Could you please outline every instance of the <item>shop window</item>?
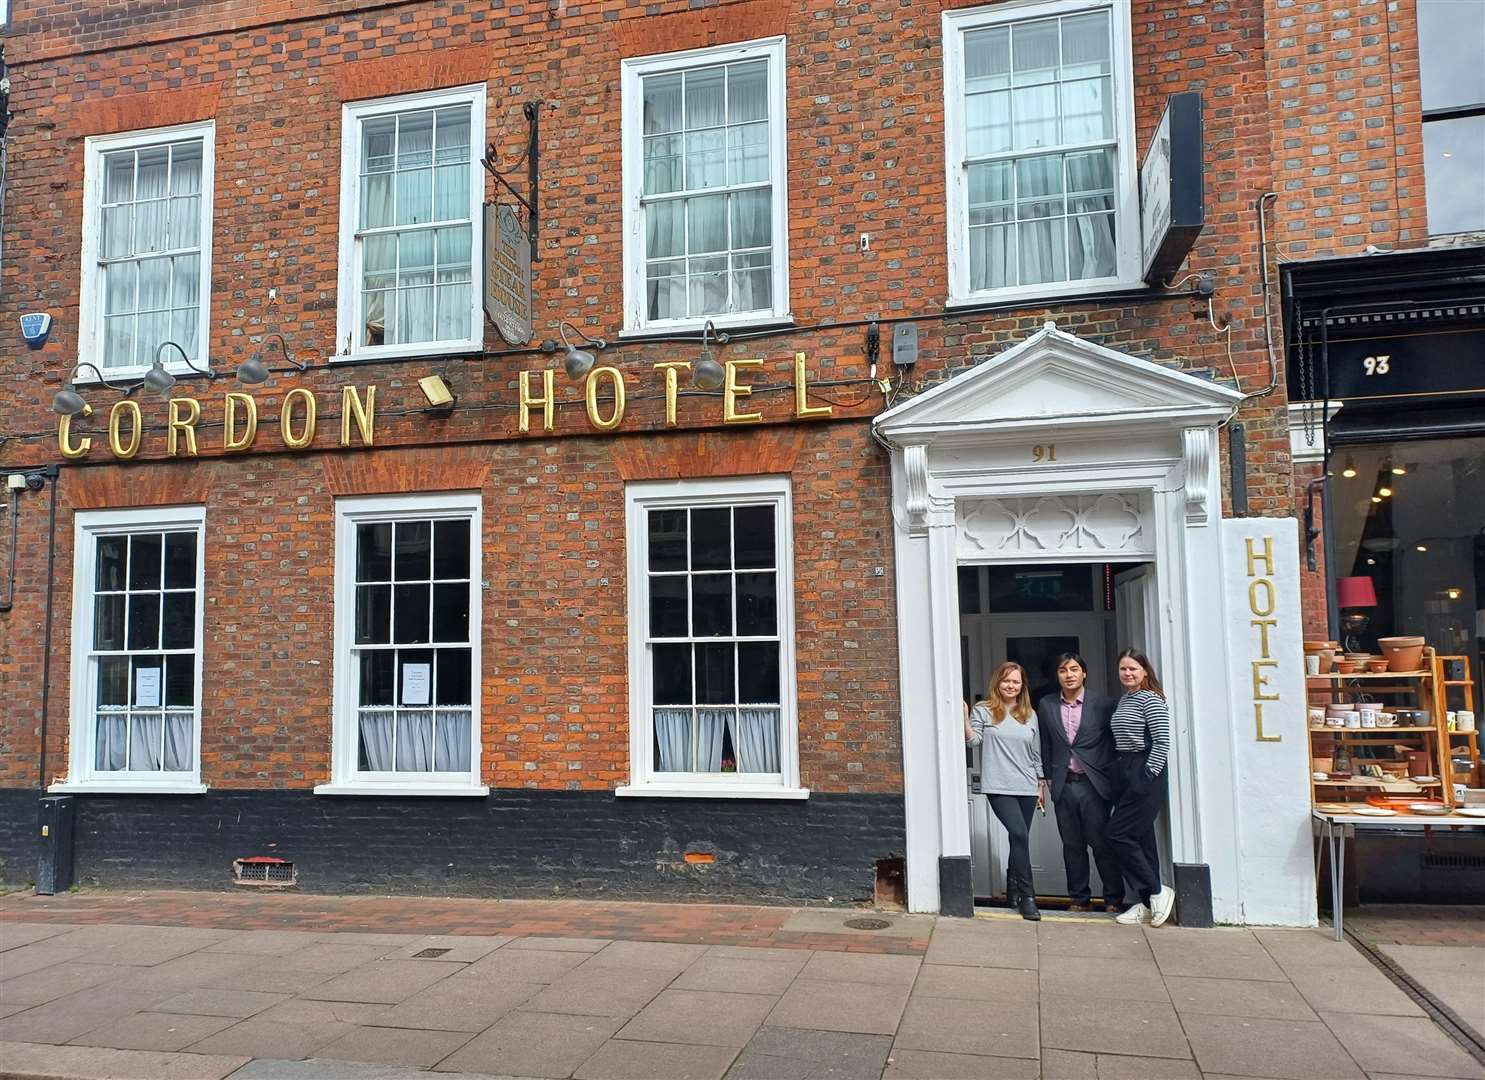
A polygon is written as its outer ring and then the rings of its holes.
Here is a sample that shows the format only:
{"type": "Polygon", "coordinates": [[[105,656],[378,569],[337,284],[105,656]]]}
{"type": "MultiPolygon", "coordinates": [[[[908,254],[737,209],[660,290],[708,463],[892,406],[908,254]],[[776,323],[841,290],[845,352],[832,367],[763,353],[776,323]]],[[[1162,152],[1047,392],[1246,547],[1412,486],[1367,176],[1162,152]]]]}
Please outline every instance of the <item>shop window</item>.
{"type": "Polygon", "coordinates": [[[1338,617],[1345,615],[1362,650],[1376,653],[1378,637],[1421,634],[1440,655],[1468,656],[1478,686],[1485,632],[1485,500],[1485,446],[1480,439],[1439,439],[1385,443],[1337,444],[1332,451],[1330,569],[1337,582],[1338,617]]]}
{"type": "Polygon", "coordinates": [[[1419,0],[1417,8],[1425,167],[1425,185],[1429,232],[1433,235],[1485,231],[1485,187],[1479,180],[1485,172],[1485,66],[1480,63],[1481,42],[1485,42],[1485,5],[1447,0],[1419,0]]]}
{"type": "Polygon", "coordinates": [[[419,355],[482,348],[482,293],[478,279],[482,215],[485,94],[482,87],[344,105],[338,352],[340,356],[419,355]]]}
{"type": "Polygon", "coordinates": [[[799,795],[794,697],[792,568],[789,490],[787,479],[636,484],[628,489],[630,580],[631,785],[620,794],[799,795]]]}
{"type": "Polygon", "coordinates": [[[214,123],[208,122],[167,129],[94,137],[86,139],[79,361],[96,365],[107,374],[141,374],[149,369],[158,354],[167,370],[188,371],[181,353],[197,367],[207,366],[211,247],[214,123]],[[171,341],[181,349],[161,347],[171,341]]]}
{"type": "Polygon", "coordinates": [[[87,790],[199,791],[204,512],[198,508],[79,512],[76,522],[71,754],[68,780],[53,790],[87,790]]]}
{"type": "Polygon", "coordinates": [[[787,212],[783,42],[779,39],[624,62],[623,88],[626,325],[628,329],[698,327],[708,318],[721,325],[787,317],[787,212]]]}
{"type": "Polygon", "coordinates": [[[951,300],[970,302],[1047,295],[1137,284],[1139,213],[1133,140],[1133,111],[1128,38],[1129,8],[1125,0],[1103,5],[1068,4],[1010,5],[946,12],[943,16],[950,241],[949,254],[951,300]]]}
{"type": "Polygon", "coordinates": [[[479,672],[479,536],[480,504],[478,495],[345,499],[337,504],[336,623],[334,782],[316,790],[330,795],[344,791],[480,793],[479,672]]]}

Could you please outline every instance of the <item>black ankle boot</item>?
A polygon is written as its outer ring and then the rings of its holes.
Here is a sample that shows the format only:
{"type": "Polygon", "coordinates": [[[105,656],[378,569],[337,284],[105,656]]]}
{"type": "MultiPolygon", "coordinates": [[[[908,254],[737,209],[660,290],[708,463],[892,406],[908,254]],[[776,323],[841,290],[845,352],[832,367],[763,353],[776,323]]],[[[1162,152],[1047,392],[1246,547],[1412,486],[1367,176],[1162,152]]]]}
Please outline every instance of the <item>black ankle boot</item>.
{"type": "Polygon", "coordinates": [[[1034,892],[1030,883],[1018,882],[1018,900],[1015,906],[1024,920],[1031,921],[1039,921],[1041,917],[1034,898],[1034,892]]]}
{"type": "Polygon", "coordinates": [[[1022,895],[1019,879],[1009,874],[1009,871],[1006,877],[1007,899],[1008,906],[1015,908],[1019,905],[1022,895]]]}

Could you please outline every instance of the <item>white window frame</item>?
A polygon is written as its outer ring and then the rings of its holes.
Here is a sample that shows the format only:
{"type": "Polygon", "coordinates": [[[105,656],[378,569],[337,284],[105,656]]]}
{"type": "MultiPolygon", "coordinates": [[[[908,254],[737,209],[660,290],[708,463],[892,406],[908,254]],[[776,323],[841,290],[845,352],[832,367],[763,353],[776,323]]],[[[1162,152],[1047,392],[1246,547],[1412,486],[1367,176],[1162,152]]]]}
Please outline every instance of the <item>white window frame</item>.
{"type": "Polygon", "coordinates": [[[629,333],[700,330],[708,320],[720,328],[783,322],[791,320],[788,289],[787,101],[785,71],[785,37],[778,36],[741,43],[622,60],[621,96],[622,138],[624,329],[629,333]],[[645,228],[642,204],[644,168],[643,151],[643,77],[758,58],[768,60],[770,182],[772,190],[772,307],[764,310],[675,319],[647,320],[645,228]]]}
{"type": "Polygon", "coordinates": [[[628,655],[629,677],[630,783],[615,789],[616,796],[806,799],[810,790],[800,787],[795,642],[792,497],[789,477],[766,476],[718,479],[638,482],[626,486],[628,655]],[[745,773],[660,773],[652,767],[653,741],[650,655],[648,645],[648,512],[653,509],[715,507],[764,502],[774,505],[777,552],[778,629],[780,641],[780,773],[777,779],[761,780],[745,773]]]}
{"type": "Polygon", "coordinates": [[[483,350],[484,342],[483,277],[483,233],[484,171],[479,164],[486,146],[486,87],[482,84],[347,103],[342,106],[341,195],[339,225],[339,262],[336,343],[331,362],[374,357],[416,357],[483,350]],[[459,105],[471,107],[470,144],[471,299],[469,337],[436,341],[368,346],[359,344],[362,270],[362,246],[355,241],[359,217],[361,134],[363,121],[388,114],[459,105]]]}
{"type": "MultiPolygon", "coordinates": [[[[1007,0],[994,6],[945,11],[941,17],[944,48],[945,147],[948,235],[948,307],[964,306],[1144,288],[1140,273],[1140,211],[1136,152],[1129,0],[1007,0]],[[1118,270],[1114,276],[970,291],[968,239],[968,200],[965,125],[964,35],[970,31],[1053,16],[1088,13],[1100,10],[1109,11],[1112,33],[1111,73],[1117,158],[1115,220],[1118,270]]],[[[1056,149],[1027,150],[1027,156],[1056,149]]]]}
{"type": "Polygon", "coordinates": [[[74,523],[74,551],[69,755],[67,778],[49,785],[48,791],[59,793],[113,793],[200,794],[208,789],[201,781],[201,736],[203,723],[202,672],[205,647],[204,630],[205,508],[200,506],[77,512],[74,523]],[[98,536],[148,532],[195,531],[197,536],[195,647],[195,716],[192,770],[176,772],[97,771],[93,766],[96,737],[96,667],[89,661],[92,650],[98,536]]]}
{"type": "MultiPolygon", "coordinates": [[[[81,261],[78,362],[96,365],[109,379],[140,377],[150,369],[150,364],[104,369],[102,355],[104,294],[99,263],[99,246],[102,235],[102,205],[105,181],[103,155],[116,151],[144,149],[161,144],[201,139],[202,147],[199,295],[201,299],[197,334],[198,352],[194,366],[210,371],[210,325],[214,183],[214,120],[86,138],[81,261]]],[[[163,367],[175,375],[190,374],[192,370],[172,349],[161,358],[163,367]]],[[[87,369],[76,372],[76,383],[97,383],[98,375],[87,369]]]]}
{"type": "Polygon", "coordinates": [[[487,796],[489,787],[479,782],[482,775],[481,649],[483,585],[481,577],[483,499],[478,492],[355,497],[337,499],[335,512],[334,649],[332,705],[332,781],[314,787],[315,794],[330,795],[487,796]],[[464,519],[470,520],[471,770],[467,773],[379,773],[367,776],[358,772],[358,671],[354,655],[357,526],[362,523],[405,520],[464,519]]]}

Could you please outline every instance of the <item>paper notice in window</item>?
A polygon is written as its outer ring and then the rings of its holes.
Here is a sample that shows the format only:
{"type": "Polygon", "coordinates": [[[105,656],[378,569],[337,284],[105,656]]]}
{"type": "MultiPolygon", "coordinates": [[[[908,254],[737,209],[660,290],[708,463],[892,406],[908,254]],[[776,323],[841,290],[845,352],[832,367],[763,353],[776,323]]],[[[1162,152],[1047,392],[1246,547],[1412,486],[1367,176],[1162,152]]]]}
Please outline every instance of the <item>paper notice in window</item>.
{"type": "Polygon", "coordinates": [[[408,663],[402,665],[402,695],[401,704],[406,705],[427,705],[430,701],[431,665],[427,663],[408,663]]]}
{"type": "Polygon", "coordinates": [[[157,667],[140,667],[135,669],[135,686],[134,703],[135,707],[158,708],[161,704],[161,681],[162,669],[157,667]]]}

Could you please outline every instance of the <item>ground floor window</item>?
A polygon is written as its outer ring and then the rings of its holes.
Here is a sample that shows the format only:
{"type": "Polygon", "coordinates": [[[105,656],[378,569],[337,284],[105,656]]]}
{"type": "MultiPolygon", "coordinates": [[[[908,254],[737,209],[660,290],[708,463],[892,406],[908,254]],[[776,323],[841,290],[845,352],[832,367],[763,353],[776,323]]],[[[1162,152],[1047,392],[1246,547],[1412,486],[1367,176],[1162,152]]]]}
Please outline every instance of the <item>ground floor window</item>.
{"type": "Polygon", "coordinates": [[[631,484],[628,493],[632,759],[633,787],[688,789],[704,794],[763,787],[797,789],[797,725],[794,706],[792,543],[788,481],[783,478],[631,484]]]}
{"type": "Polygon", "coordinates": [[[479,784],[478,702],[480,506],[478,494],[345,499],[337,504],[335,756],[336,785],[426,785],[468,787],[479,784]]]}
{"type": "Polygon", "coordinates": [[[198,508],[79,512],[76,521],[72,783],[100,782],[145,788],[199,783],[200,704],[204,511],[198,508]]]}

